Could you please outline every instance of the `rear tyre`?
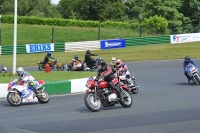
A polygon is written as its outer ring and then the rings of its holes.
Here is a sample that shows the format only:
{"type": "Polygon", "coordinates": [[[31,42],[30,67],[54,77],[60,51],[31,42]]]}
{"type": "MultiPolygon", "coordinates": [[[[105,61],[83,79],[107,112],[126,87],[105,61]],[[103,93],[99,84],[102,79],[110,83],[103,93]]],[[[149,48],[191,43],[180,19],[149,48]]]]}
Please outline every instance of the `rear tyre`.
{"type": "Polygon", "coordinates": [[[44,71],[44,69],[45,71],[44,66],[39,66],[38,69],[40,71],[44,71]]]}
{"type": "Polygon", "coordinates": [[[85,98],[84,96],[84,101],[87,108],[93,112],[97,112],[100,111],[102,104],[100,99],[99,96],[96,95],[96,102],[95,99],[95,94],[93,93],[86,93],[85,98]]]}

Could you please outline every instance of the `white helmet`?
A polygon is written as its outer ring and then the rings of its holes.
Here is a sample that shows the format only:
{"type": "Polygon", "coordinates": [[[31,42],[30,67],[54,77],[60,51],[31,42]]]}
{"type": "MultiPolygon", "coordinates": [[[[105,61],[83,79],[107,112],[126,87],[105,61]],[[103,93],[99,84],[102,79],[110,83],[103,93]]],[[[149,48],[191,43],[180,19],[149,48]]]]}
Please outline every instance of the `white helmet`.
{"type": "Polygon", "coordinates": [[[20,76],[24,73],[24,69],[21,67],[19,67],[16,72],[17,72],[18,76],[20,76]]]}
{"type": "Polygon", "coordinates": [[[116,60],[116,58],[114,57],[112,57],[112,62],[115,62],[116,60]]]}

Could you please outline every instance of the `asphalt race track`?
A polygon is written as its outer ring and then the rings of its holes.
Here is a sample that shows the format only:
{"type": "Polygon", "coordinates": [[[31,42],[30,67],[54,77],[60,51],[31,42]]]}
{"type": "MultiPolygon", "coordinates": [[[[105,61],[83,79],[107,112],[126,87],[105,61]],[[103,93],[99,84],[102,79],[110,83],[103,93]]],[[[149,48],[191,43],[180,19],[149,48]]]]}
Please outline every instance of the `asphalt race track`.
{"type": "MultiPolygon", "coordinates": [[[[133,105],[129,108],[124,108],[119,104],[113,107],[104,108],[99,112],[94,113],[88,110],[85,105],[83,100],[84,98],[84,94],[69,95],[61,96],[52,96],[48,104],[33,103],[25,104],[19,107],[13,107],[9,105],[5,99],[0,100],[0,133],[110,133],[167,133],[200,133],[200,86],[192,83],[188,83],[183,73],[182,60],[173,60],[171,61],[151,61],[127,63],[131,72],[138,78],[137,84],[141,86],[138,94],[132,95],[133,99],[133,105]]],[[[196,60],[197,64],[200,64],[200,60],[196,60]]]]}

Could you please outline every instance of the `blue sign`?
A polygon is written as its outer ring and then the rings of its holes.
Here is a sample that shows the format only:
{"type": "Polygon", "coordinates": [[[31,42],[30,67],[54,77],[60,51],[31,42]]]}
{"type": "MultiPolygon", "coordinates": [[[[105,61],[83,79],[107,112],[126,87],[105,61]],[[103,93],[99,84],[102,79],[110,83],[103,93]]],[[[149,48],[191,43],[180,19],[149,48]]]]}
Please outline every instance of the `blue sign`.
{"type": "Polygon", "coordinates": [[[54,44],[50,43],[51,44],[32,44],[26,45],[27,54],[28,53],[40,52],[49,51],[54,51],[54,44]]]}
{"type": "Polygon", "coordinates": [[[117,39],[115,40],[102,40],[100,41],[101,49],[109,49],[120,48],[124,48],[125,46],[125,39],[117,39]]]}

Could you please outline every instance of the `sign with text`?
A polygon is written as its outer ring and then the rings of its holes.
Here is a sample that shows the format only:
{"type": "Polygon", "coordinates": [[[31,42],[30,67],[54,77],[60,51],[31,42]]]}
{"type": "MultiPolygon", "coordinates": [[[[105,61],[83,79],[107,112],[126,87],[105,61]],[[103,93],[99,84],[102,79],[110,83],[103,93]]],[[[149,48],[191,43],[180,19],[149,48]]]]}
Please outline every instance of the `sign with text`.
{"type": "Polygon", "coordinates": [[[124,48],[125,46],[125,39],[116,39],[114,40],[102,40],[100,41],[101,49],[107,49],[120,48],[124,48]]]}
{"type": "Polygon", "coordinates": [[[170,40],[172,44],[177,43],[191,42],[200,41],[200,33],[192,33],[190,34],[184,34],[170,35],[170,40]]]}
{"type": "Polygon", "coordinates": [[[29,53],[43,52],[50,51],[54,51],[54,43],[50,43],[46,44],[26,44],[26,52],[29,53]]]}

